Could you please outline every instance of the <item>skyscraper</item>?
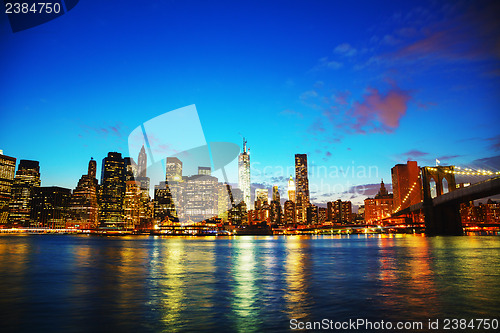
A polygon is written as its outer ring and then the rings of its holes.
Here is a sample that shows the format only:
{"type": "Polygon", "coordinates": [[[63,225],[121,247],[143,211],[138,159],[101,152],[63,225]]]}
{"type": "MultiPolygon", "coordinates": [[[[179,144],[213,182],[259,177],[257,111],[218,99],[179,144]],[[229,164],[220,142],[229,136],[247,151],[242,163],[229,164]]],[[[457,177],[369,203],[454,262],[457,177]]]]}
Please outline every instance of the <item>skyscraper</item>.
{"type": "Polygon", "coordinates": [[[81,177],[74,191],[69,204],[69,219],[73,226],[81,228],[95,228],[98,224],[98,205],[97,201],[98,187],[98,182],[96,178],[96,161],[91,158],[88,165],[88,172],[81,177]]]}
{"type": "Polygon", "coordinates": [[[272,202],[273,201],[280,202],[280,197],[279,190],[278,186],[274,185],[276,186],[273,186],[272,202]]]}
{"type": "Polygon", "coordinates": [[[195,222],[204,220],[215,217],[218,213],[218,180],[216,177],[204,175],[195,175],[187,178],[182,186],[183,216],[180,218],[186,220],[191,220],[195,222]]]}
{"type": "Polygon", "coordinates": [[[243,193],[243,200],[245,203],[248,210],[251,206],[251,188],[250,165],[250,149],[247,150],[247,141],[243,138],[243,152],[239,154],[238,163],[238,184],[243,193]]]}
{"type": "Polygon", "coordinates": [[[172,181],[176,181],[178,182],[182,180],[182,169],[183,165],[181,161],[176,157],[167,157],[166,168],[166,181],[168,182],[172,181]]]}
{"type": "Polygon", "coordinates": [[[100,200],[100,210],[99,214],[100,218],[100,222],[102,226],[110,228],[124,228],[124,217],[123,204],[125,192],[125,184],[126,174],[125,163],[120,153],[114,152],[110,152],[107,157],[103,159],[101,177],[100,200]]]}
{"type": "Polygon", "coordinates": [[[41,184],[39,162],[30,160],[20,160],[12,188],[12,199],[9,205],[9,223],[20,226],[29,226],[31,211],[31,201],[34,187],[39,187],[41,184]]]}
{"type": "Polygon", "coordinates": [[[296,202],[298,214],[297,215],[297,222],[304,222],[306,219],[306,208],[310,205],[309,188],[308,180],[307,159],[307,154],[295,154],[295,166],[296,194],[296,202]]]}
{"type": "Polygon", "coordinates": [[[71,191],[70,189],[54,186],[49,187],[34,187],[31,204],[31,226],[41,228],[65,228],[68,215],[68,205],[71,195],[71,191]]]}
{"type": "Polygon", "coordinates": [[[125,166],[125,181],[130,181],[135,180],[138,171],[137,170],[137,165],[132,157],[124,157],[123,159],[125,166]]]}
{"type": "Polygon", "coordinates": [[[255,198],[256,204],[257,206],[257,202],[260,202],[262,204],[268,204],[268,189],[255,189],[255,198]]]}
{"type": "Polygon", "coordinates": [[[280,200],[280,195],[278,186],[273,186],[273,195],[270,207],[270,215],[271,213],[270,219],[272,224],[280,224],[281,222],[281,218],[282,212],[280,200]]]}
{"type": "Polygon", "coordinates": [[[146,177],[147,173],[147,157],[144,146],[143,144],[142,147],[139,153],[138,160],[138,171],[137,173],[138,177],[146,177]]]}
{"type": "Polygon", "coordinates": [[[9,203],[12,197],[11,191],[14,180],[15,171],[16,163],[16,158],[4,155],[0,152],[0,224],[4,224],[7,223],[9,212],[9,203]]]}
{"type": "Polygon", "coordinates": [[[288,200],[294,202],[296,201],[296,190],[295,183],[292,176],[290,176],[290,178],[288,182],[288,200]]]}
{"type": "Polygon", "coordinates": [[[203,167],[199,166],[198,169],[198,175],[205,175],[210,176],[211,174],[211,167],[203,167]]]}

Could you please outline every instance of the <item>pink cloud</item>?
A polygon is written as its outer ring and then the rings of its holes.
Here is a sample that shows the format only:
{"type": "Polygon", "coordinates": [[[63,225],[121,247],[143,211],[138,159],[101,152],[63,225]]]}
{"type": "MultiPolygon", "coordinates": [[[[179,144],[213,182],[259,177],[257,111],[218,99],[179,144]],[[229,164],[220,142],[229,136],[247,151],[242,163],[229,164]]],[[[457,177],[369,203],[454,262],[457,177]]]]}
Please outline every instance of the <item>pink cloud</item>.
{"type": "Polygon", "coordinates": [[[368,88],[361,102],[355,102],[350,111],[357,121],[353,126],[356,132],[362,133],[366,133],[367,130],[373,132],[391,132],[399,126],[399,121],[406,113],[408,107],[408,103],[412,98],[409,92],[394,87],[385,94],[381,93],[378,89],[372,88],[368,88]]]}

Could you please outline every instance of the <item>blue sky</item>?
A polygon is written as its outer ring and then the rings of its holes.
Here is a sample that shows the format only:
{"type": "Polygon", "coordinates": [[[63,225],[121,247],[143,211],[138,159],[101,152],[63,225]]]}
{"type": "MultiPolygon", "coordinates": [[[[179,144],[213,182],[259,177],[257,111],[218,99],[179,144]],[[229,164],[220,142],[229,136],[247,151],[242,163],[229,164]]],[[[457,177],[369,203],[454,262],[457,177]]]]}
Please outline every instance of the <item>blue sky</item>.
{"type": "MultiPolygon", "coordinates": [[[[81,1],[68,13],[48,23],[12,34],[6,14],[0,15],[1,118],[0,147],[6,155],[40,161],[43,186],[57,185],[74,189],[91,156],[100,162],[110,150],[128,155],[128,135],[139,125],[168,111],[195,103],[207,142],[241,142],[241,134],[248,138],[254,170],[252,180],[258,186],[284,185],[296,153],[308,153],[310,167],[318,171],[310,179],[316,203],[343,198],[358,203],[376,190],[381,178],[390,184],[390,168],[409,159],[417,160],[420,165],[433,165],[436,157],[444,164],[476,165],[493,170],[499,170],[500,40],[499,5],[488,1],[442,2],[428,1],[364,1],[353,3],[329,1],[151,1],[142,3],[123,1],[81,1]],[[352,194],[355,185],[365,185],[366,192],[352,194]],[[318,176],[323,167],[328,170],[327,176],[318,176]]],[[[232,182],[236,182],[236,165],[233,161],[226,169],[232,182]]]]}

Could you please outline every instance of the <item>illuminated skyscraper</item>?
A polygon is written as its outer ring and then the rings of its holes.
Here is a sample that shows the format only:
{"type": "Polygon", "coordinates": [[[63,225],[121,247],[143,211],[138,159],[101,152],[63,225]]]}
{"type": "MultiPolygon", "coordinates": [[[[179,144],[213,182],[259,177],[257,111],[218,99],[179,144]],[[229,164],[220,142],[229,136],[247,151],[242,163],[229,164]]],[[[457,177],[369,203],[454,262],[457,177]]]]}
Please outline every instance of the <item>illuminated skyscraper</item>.
{"type": "Polygon", "coordinates": [[[140,177],[146,177],[147,175],[147,157],[144,146],[143,144],[138,157],[138,167],[137,176],[140,177]]]}
{"type": "Polygon", "coordinates": [[[65,228],[68,216],[68,206],[71,195],[71,191],[70,189],[54,186],[49,187],[34,187],[31,204],[31,219],[30,223],[31,227],[44,228],[51,228],[56,229],[65,228]]]}
{"type": "Polygon", "coordinates": [[[270,207],[270,211],[271,217],[270,215],[270,220],[272,224],[280,224],[281,222],[281,218],[282,212],[281,207],[279,190],[278,186],[273,186],[273,195],[270,207]]]}
{"type": "Polygon", "coordinates": [[[135,180],[135,179],[137,175],[137,165],[132,157],[124,157],[123,159],[125,166],[125,181],[130,181],[135,180]]]}
{"type": "Polygon", "coordinates": [[[11,191],[14,180],[15,171],[16,163],[16,158],[4,155],[0,152],[0,224],[3,224],[7,223],[8,216],[9,212],[9,203],[12,197],[11,191]]]}
{"type": "Polygon", "coordinates": [[[205,175],[210,176],[211,174],[211,168],[209,167],[198,167],[198,175],[205,175]]]}
{"type": "Polygon", "coordinates": [[[255,189],[255,198],[256,204],[257,206],[257,202],[260,202],[262,204],[268,204],[268,189],[255,189]]]}
{"type": "Polygon", "coordinates": [[[296,223],[296,209],[295,204],[293,201],[289,200],[284,203],[284,222],[287,224],[292,224],[296,223]]]}
{"type": "Polygon", "coordinates": [[[72,195],[69,206],[69,219],[71,222],[72,226],[82,228],[95,228],[98,224],[98,205],[97,201],[98,187],[98,182],[96,178],[96,161],[91,158],[88,165],[88,173],[80,178],[79,182],[72,195]]]}
{"type": "Polygon", "coordinates": [[[100,210],[99,214],[100,218],[100,222],[102,226],[112,228],[124,228],[124,217],[123,204],[125,192],[125,186],[126,172],[125,163],[120,153],[114,152],[110,152],[107,157],[103,159],[101,177],[100,200],[100,210]]]}
{"type": "Polygon", "coordinates": [[[126,229],[132,229],[137,228],[141,224],[141,220],[145,219],[145,207],[143,199],[141,190],[137,181],[130,180],[132,181],[126,181],[126,188],[124,198],[124,202],[123,206],[124,212],[124,224],[126,229]]]}
{"type": "Polygon", "coordinates": [[[9,222],[15,225],[22,226],[29,226],[31,211],[31,201],[33,194],[33,188],[41,186],[39,161],[21,160],[18,167],[12,188],[12,199],[9,205],[9,222]]]}
{"type": "Polygon", "coordinates": [[[251,206],[251,188],[250,165],[250,150],[246,148],[247,141],[243,138],[243,152],[239,154],[238,163],[238,176],[239,174],[238,183],[239,187],[243,193],[243,201],[244,201],[248,210],[251,206]]]}
{"type": "Polygon", "coordinates": [[[166,180],[167,182],[171,181],[175,181],[178,182],[182,181],[182,169],[183,165],[181,161],[176,157],[167,157],[166,168],[166,180]]]}
{"type": "Polygon", "coordinates": [[[297,222],[306,222],[306,210],[310,203],[309,190],[308,181],[307,158],[307,154],[295,154],[295,166],[296,194],[296,206],[298,212],[297,217],[297,222]]]}
{"type": "Polygon", "coordinates": [[[216,177],[203,175],[195,175],[187,178],[185,182],[182,185],[182,195],[183,215],[179,218],[182,220],[191,220],[195,222],[215,217],[218,213],[218,180],[216,177]]]}
{"type": "Polygon", "coordinates": [[[288,182],[288,200],[294,202],[296,201],[296,190],[295,183],[292,176],[290,176],[290,178],[288,182]]]}
{"type": "Polygon", "coordinates": [[[279,190],[278,186],[274,185],[276,186],[273,186],[272,202],[273,201],[281,202],[280,201],[280,197],[279,190]]]}

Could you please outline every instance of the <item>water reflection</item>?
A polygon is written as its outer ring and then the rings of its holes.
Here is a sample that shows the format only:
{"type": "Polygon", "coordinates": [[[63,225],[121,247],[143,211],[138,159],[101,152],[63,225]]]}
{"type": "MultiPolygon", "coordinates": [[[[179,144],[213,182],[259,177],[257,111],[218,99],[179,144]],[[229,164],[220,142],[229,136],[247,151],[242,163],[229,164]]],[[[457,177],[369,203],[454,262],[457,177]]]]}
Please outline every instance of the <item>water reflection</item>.
{"type": "Polygon", "coordinates": [[[426,320],[430,318],[496,318],[500,299],[500,237],[426,237],[410,235],[394,237],[385,235],[256,237],[217,238],[103,237],[48,235],[14,236],[0,236],[0,316],[3,331],[45,331],[49,332],[122,330],[147,332],[170,331],[288,331],[290,319],[305,320],[364,318],[391,320],[426,320]]]}
{"type": "Polygon", "coordinates": [[[287,286],[285,296],[287,312],[290,319],[303,320],[309,316],[310,306],[307,294],[307,284],[305,270],[307,266],[306,260],[307,260],[304,249],[309,245],[303,241],[303,236],[290,236],[286,238],[286,256],[285,260],[286,274],[285,278],[287,286]]]}
{"type": "Polygon", "coordinates": [[[232,254],[232,272],[234,281],[233,290],[233,295],[232,310],[235,316],[237,331],[258,331],[258,306],[254,303],[258,300],[255,282],[256,282],[255,269],[256,262],[255,257],[255,243],[253,237],[242,237],[233,239],[234,251],[232,254]]]}

